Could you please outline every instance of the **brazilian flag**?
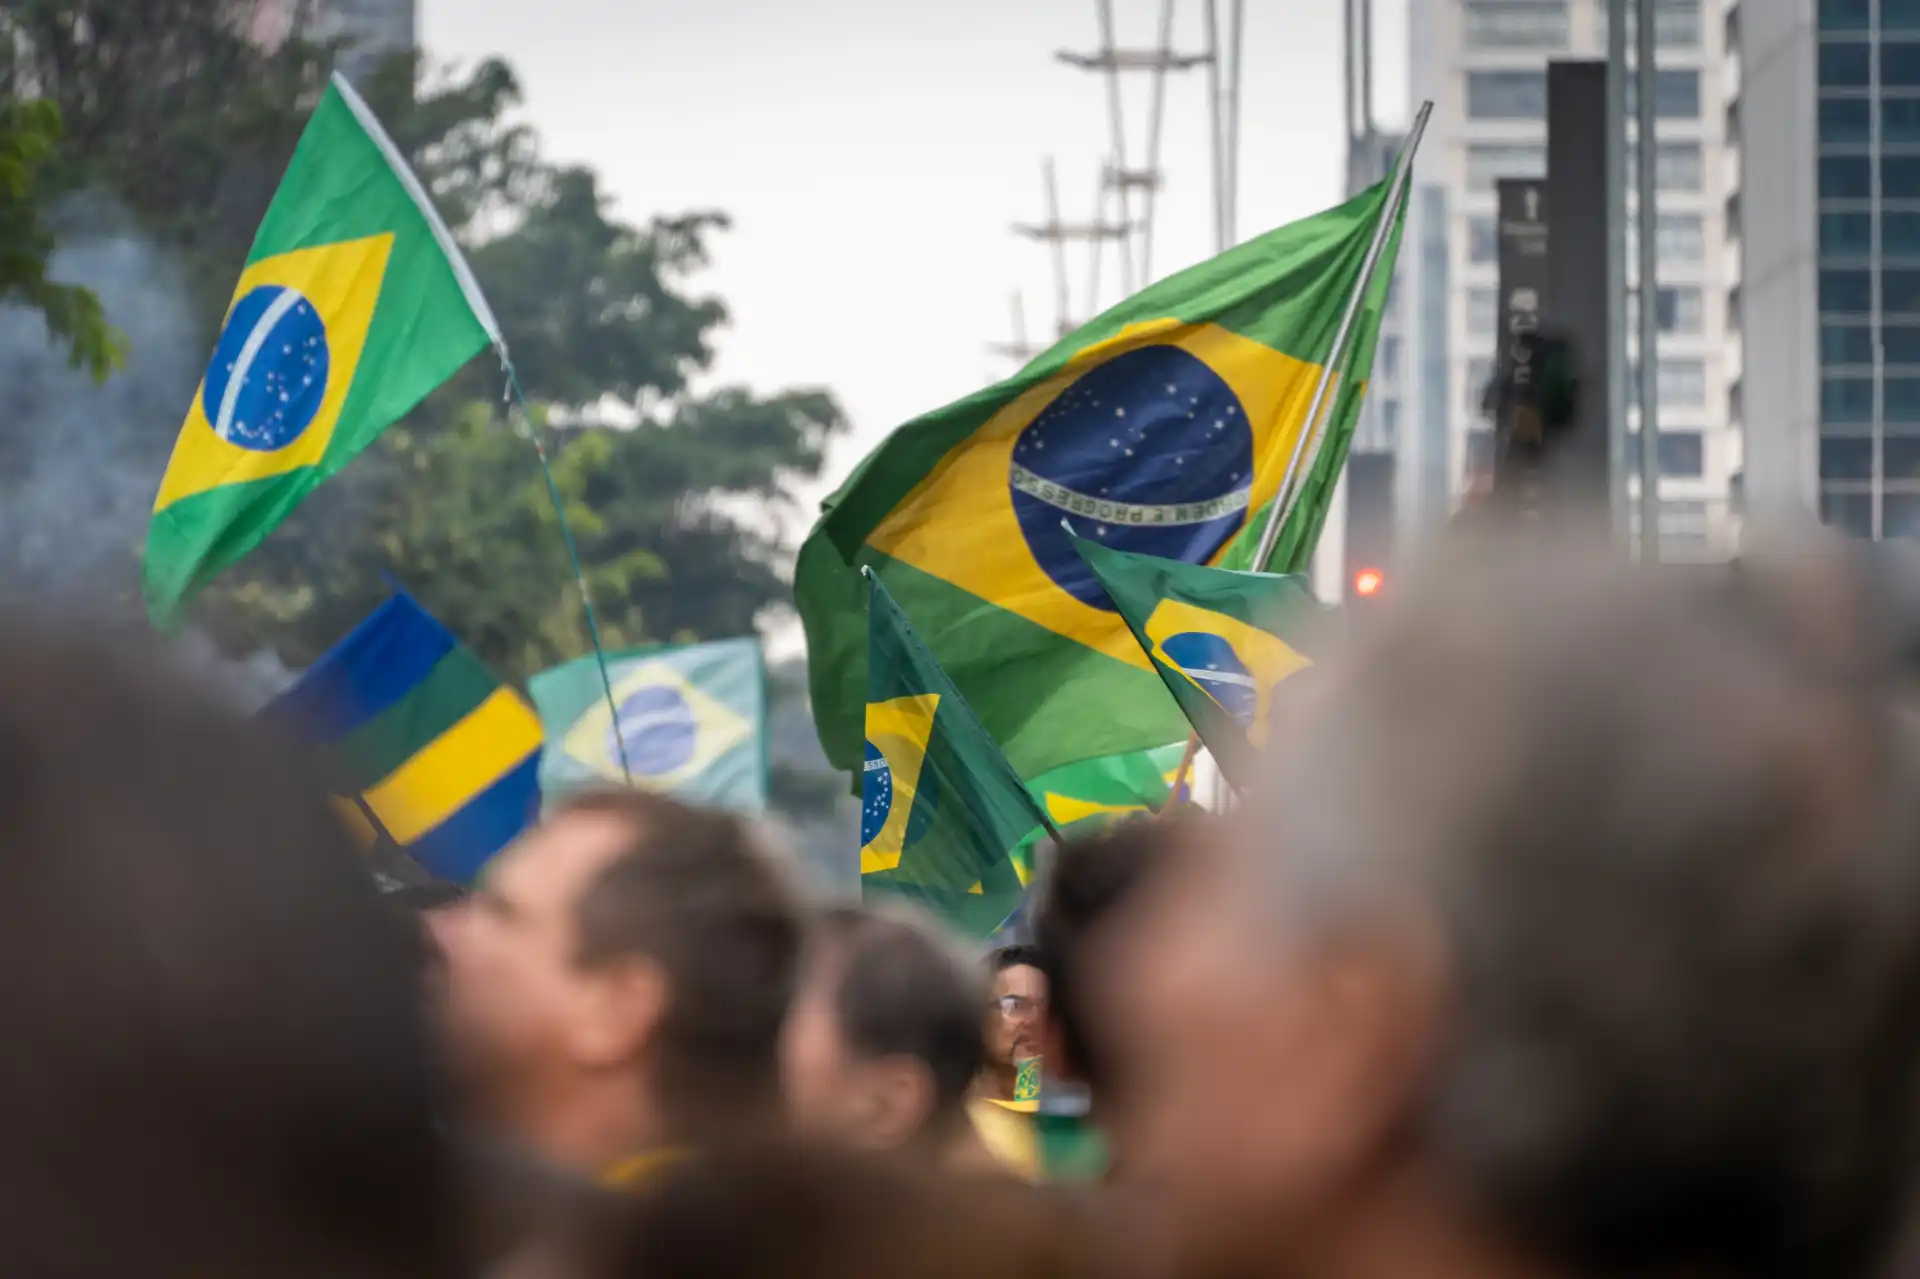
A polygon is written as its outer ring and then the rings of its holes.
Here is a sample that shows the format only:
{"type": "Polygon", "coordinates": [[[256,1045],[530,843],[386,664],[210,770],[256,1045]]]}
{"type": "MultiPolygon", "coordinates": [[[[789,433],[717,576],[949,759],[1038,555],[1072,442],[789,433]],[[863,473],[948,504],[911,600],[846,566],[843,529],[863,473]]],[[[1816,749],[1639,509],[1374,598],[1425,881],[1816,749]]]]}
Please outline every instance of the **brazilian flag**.
{"type": "MultiPolygon", "coordinates": [[[[1061,767],[1031,780],[1029,789],[1057,829],[1070,839],[1089,836],[1119,820],[1158,811],[1167,803],[1185,751],[1184,741],[1154,750],[1079,762],[1061,767]]],[[[1013,859],[1024,883],[1031,883],[1034,871],[1034,851],[1045,832],[1036,830],[1014,850],[1013,859]]]]}
{"type": "Polygon", "coordinates": [[[1013,377],[899,427],[831,497],[799,555],[794,596],[807,633],[814,716],[826,755],[837,769],[859,769],[867,680],[860,569],[871,568],[913,617],[927,643],[1022,776],[1031,779],[1067,763],[1155,748],[1186,734],[1180,712],[1061,527],[1062,517],[1124,550],[1197,565],[1249,556],[1291,457],[1377,232],[1388,236],[1323,408],[1317,447],[1302,451],[1301,497],[1282,530],[1273,568],[1295,573],[1309,561],[1359,408],[1400,236],[1389,183],[1383,182],[1335,208],[1263,235],[1150,287],[1066,336],[1013,377]]]}
{"type": "Polygon", "coordinates": [[[1267,744],[1273,692],[1282,681],[1314,664],[1298,647],[1323,615],[1302,576],[1255,573],[1194,565],[1126,552],[1068,533],[1069,539],[1229,781],[1239,788],[1249,781],[1250,754],[1267,744]]]}
{"type": "Polygon", "coordinates": [[[971,936],[982,939],[992,935],[1019,905],[1025,887],[1009,852],[1043,821],[1035,801],[876,576],[869,576],[869,648],[864,761],[861,775],[862,815],[861,878],[863,893],[907,898],[971,936]]]}
{"type": "Polygon", "coordinates": [[[500,336],[497,324],[453,239],[417,179],[373,115],[344,79],[336,76],[311,118],[262,224],[156,497],[145,550],[143,575],[146,604],[155,625],[171,629],[191,595],[257,546],[313,488],[343,468],[385,429],[500,336]]]}

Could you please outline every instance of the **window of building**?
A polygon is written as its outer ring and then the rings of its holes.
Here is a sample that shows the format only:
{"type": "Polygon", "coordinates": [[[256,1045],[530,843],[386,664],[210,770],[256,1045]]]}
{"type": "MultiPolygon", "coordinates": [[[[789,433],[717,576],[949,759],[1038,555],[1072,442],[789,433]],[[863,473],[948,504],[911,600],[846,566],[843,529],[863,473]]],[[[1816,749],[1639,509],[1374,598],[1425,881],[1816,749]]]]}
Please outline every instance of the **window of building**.
{"type": "MultiPolygon", "coordinates": [[[[1694,48],[1699,46],[1701,35],[1700,8],[1697,0],[1659,0],[1655,10],[1655,46],[1662,48],[1694,48]]],[[[1606,48],[1609,24],[1606,5],[1600,5],[1597,14],[1597,43],[1602,49],[1606,48]]],[[[1630,6],[1627,16],[1627,39],[1631,48],[1637,32],[1637,13],[1630,6]]]]}
{"type": "Polygon", "coordinates": [[[1867,325],[1850,325],[1823,323],[1820,330],[1821,360],[1823,367],[1869,367],[1874,363],[1873,330],[1867,325]]]}
{"type": "Polygon", "coordinates": [[[1821,88],[1867,88],[1871,83],[1870,59],[1872,46],[1864,41],[1827,42],[1818,45],[1817,80],[1821,88]]]}
{"type": "Polygon", "coordinates": [[[1888,145],[1899,145],[1920,142],[1920,99],[1885,97],[1880,104],[1881,141],[1888,145]]]}
{"type": "Polygon", "coordinates": [[[1496,263],[1498,259],[1498,242],[1497,219],[1490,215],[1477,215],[1468,218],[1468,261],[1473,264],[1485,264],[1496,263]]]}
{"type": "Polygon", "coordinates": [[[1881,199],[1888,201],[1909,201],[1920,200],[1920,155],[1883,155],[1881,159],[1881,199]]]}
{"type": "Polygon", "coordinates": [[[1386,379],[1394,379],[1398,377],[1401,351],[1401,339],[1396,335],[1387,335],[1380,338],[1376,351],[1373,371],[1375,378],[1386,379]]]}
{"type": "Polygon", "coordinates": [[[1726,327],[1730,335],[1739,335],[1743,328],[1743,305],[1741,289],[1736,283],[1727,293],[1726,327]]]}
{"type": "Polygon", "coordinates": [[[1862,376],[1827,375],[1823,377],[1821,388],[1821,420],[1824,425],[1866,425],[1871,423],[1873,411],[1873,385],[1870,377],[1862,376]]]}
{"type": "Polygon", "coordinates": [[[1819,221],[1820,252],[1824,259],[1840,258],[1869,257],[1872,247],[1872,215],[1866,212],[1828,213],[1820,214],[1819,221]]]}
{"type": "Polygon", "coordinates": [[[1468,361],[1466,365],[1463,389],[1465,406],[1470,413],[1480,415],[1484,413],[1485,397],[1494,375],[1494,363],[1492,359],[1476,358],[1468,361]]]}
{"type": "Polygon", "coordinates": [[[1477,192],[1491,192],[1497,179],[1507,177],[1524,177],[1541,178],[1545,177],[1545,150],[1543,144],[1493,144],[1477,143],[1468,145],[1466,156],[1467,189],[1477,192]]]}
{"type": "MultiPolygon", "coordinates": [[[[1882,438],[1882,474],[1887,480],[1920,480],[1920,437],[1908,435],[1893,435],[1882,438]]],[[[1859,478],[1871,478],[1871,441],[1862,441],[1868,445],[1867,472],[1859,478]]]]}
{"type": "Polygon", "coordinates": [[[1476,287],[1466,290],[1467,322],[1467,332],[1477,335],[1492,336],[1497,330],[1499,305],[1497,289],[1476,287]]]}
{"type": "Polygon", "coordinates": [[[1742,216],[1740,191],[1736,190],[1728,195],[1724,205],[1725,233],[1728,243],[1738,243],[1742,236],[1742,216]]]}
{"type": "Polygon", "coordinates": [[[1822,146],[1835,146],[1866,145],[1871,139],[1871,103],[1865,98],[1847,98],[1821,97],[1818,106],[1818,138],[1822,146]]]}
{"type": "MultiPolygon", "coordinates": [[[[1663,267],[1685,267],[1703,262],[1705,249],[1702,215],[1690,213],[1659,213],[1657,225],[1657,248],[1659,264],[1663,267]]],[[[1638,264],[1638,229],[1636,221],[1629,220],[1626,230],[1628,263],[1638,264]]]]}
{"type": "Polygon", "coordinates": [[[1818,161],[1818,194],[1822,201],[1848,200],[1863,201],[1872,198],[1870,161],[1866,157],[1822,155],[1818,161]]]}
{"type": "Polygon", "coordinates": [[[1703,159],[1700,144],[1690,142],[1658,142],[1656,146],[1656,179],[1658,191],[1685,192],[1699,192],[1702,188],[1703,159]]]}
{"type": "Polygon", "coordinates": [[[1868,438],[1821,435],[1819,442],[1819,467],[1821,480],[1871,480],[1873,472],[1872,440],[1868,438]]]}
{"type": "Polygon", "coordinates": [[[1821,32],[1863,32],[1869,30],[1869,0],[1818,0],[1818,27],[1821,32]]]}
{"type": "Polygon", "coordinates": [[[1557,50],[1566,48],[1569,37],[1568,13],[1564,0],[1466,0],[1464,7],[1464,37],[1467,47],[1485,49],[1534,49],[1557,50]]]}
{"type": "Polygon", "coordinates": [[[1920,0],[1880,0],[1879,24],[1882,32],[1920,32],[1920,0]]]}
{"type": "Polygon", "coordinates": [[[1660,505],[1660,539],[1663,547],[1671,551],[1704,550],[1708,542],[1708,513],[1706,503],[1698,500],[1663,500],[1660,505]]]}
{"type": "Polygon", "coordinates": [[[1872,500],[1870,494],[1842,491],[1823,487],[1820,498],[1821,518],[1824,523],[1842,533],[1863,538],[1872,537],[1872,500]]]}
{"type": "MultiPolygon", "coordinates": [[[[1701,433],[1692,431],[1660,431],[1659,436],[1659,472],[1663,477],[1684,478],[1700,478],[1704,473],[1704,438],[1701,433]]],[[[1638,475],[1640,465],[1640,434],[1636,429],[1625,437],[1625,461],[1628,474],[1638,475]]]]}
{"type": "Polygon", "coordinates": [[[1702,217],[1697,214],[1661,214],[1657,215],[1657,254],[1660,264],[1689,265],[1700,263],[1704,258],[1704,233],[1702,217]]]}
{"type": "Polygon", "coordinates": [[[1908,268],[1886,268],[1881,271],[1881,307],[1884,313],[1895,314],[1920,315],[1920,269],[1908,268]]]}
{"type": "Polygon", "coordinates": [[[1703,360],[1664,358],[1658,361],[1656,371],[1658,399],[1661,405],[1681,408],[1704,407],[1706,400],[1706,375],[1703,360]]]}
{"type": "Polygon", "coordinates": [[[1469,118],[1487,120],[1544,120],[1546,110],[1546,80],[1544,71],[1501,70],[1497,71],[1472,71],[1467,74],[1466,91],[1467,114],[1469,118]]]}
{"type": "Polygon", "coordinates": [[[1659,332],[1663,334],[1697,334],[1703,329],[1703,291],[1693,287],[1659,287],[1656,291],[1656,309],[1659,332]]]}
{"type": "Polygon", "coordinates": [[[1920,533],[1920,497],[1912,494],[1886,493],[1882,500],[1882,538],[1887,540],[1912,538],[1920,533]]]}
{"type": "MultiPolygon", "coordinates": [[[[1659,361],[1657,373],[1659,403],[1664,408],[1700,408],[1706,404],[1706,378],[1704,362],[1698,359],[1665,357],[1659,361]]],[[[1637,360],[1628,367],[1628,391],[1630,404],[1637,405],[1640,391],[1639,367],[1637,360]]]]}
{"type": "Polygon", "coordinates": [[[1920,87],[1920,44],[1903,41],[1887,41],[1879,45],[1880,81],[1883,89],[1900,90],[1920,87]]]}
{"type": "Polygon", "coordinates": [[[1881,250],[1884,255],[1890,257],[1920,257],[1920,213],[1898,210],[1883,210],[1880,215],[1881,250]]]}
{"type": "MultiPolygon", "coordinates": [[[[1920,366],[1920,328],[1910,323],[1886,322],[1881,327],[1880,340],[1884,364],[1891,367],[1907,367],[1920,366]]],[[[1870,329],[1859,329],[1865,336],[1868,359],[1860,363],[1871,363],[1871,349],[1872,333],[1870,329]]]]}
{"type": "Polygon", "coordinates": [[[1699,432],[1663,432],[1658,435],[1658,462],[1661,475],[1685,478],[1700,478],[1704,472],[1704,436],[1699,432]]]}
{"type": "Polygon", "coordinates": [[[1905,426],[1920,425],[1920,376],[1890,376],[1884,378],[1882,396],[1882,421],[1890,425],[1905,426]]]}
{"type": "MultiPolygon", "coordinates": [[[[1700,76],[1697,69],[1660,69],[1656,71],[1655,90],[1655,109],[1657,118],[1671,120],[1698,120],[1701,116],[1700,76]]],[[[1637,76],[1629,70],[1628,83],[1628,101],[1633,110],[1637,110],[1637,76]]]]}
{"type": "Polygon", "coordinates": [[[1866,270],[1842,269],[1824,269],[1819,272],[1818,297],[1820,312],[1824,314],[1869,314],[1872,309],[1872,289],[1870,273],[1866,270]]]}

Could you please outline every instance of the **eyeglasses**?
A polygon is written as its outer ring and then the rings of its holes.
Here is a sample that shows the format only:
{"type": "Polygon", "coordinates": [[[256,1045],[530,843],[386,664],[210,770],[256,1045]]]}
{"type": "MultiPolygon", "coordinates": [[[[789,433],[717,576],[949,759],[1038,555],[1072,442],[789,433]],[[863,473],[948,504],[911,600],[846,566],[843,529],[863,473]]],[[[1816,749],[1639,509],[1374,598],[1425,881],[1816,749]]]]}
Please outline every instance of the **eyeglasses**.
{"type": "Polygon", "coordinates": [[[1037,1015],[1045,1009],[1045,1000],[1019,995],[1004,995],[993,1000],[992,1004],[1004,1017],[1013,1018],[1037,1015]]]}

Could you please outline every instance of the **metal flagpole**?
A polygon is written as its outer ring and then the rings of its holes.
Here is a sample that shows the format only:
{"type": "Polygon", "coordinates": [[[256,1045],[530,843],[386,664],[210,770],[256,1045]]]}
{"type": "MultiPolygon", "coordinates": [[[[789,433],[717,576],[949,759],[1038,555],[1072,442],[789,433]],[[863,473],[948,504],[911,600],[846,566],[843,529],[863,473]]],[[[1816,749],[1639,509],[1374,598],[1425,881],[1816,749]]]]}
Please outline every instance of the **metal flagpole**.
{"type": "Polygon", "coordinates": [[[611,720],[610,724],[625,781],[631,787],[632,778],[617,705],[612,689],[609,670],[600,636],[596,613],[575,542],[537,424],[516,372],[503,344],[496,349],[507,378],[509,395],[519,408],[526,435],[534,446],[568,554],[583,608],[611,720]]]}
{"type": "Polygon", "coordinates": [[[1286,521],[1300,493],[1300,464],[1310,442],[1316,443],[1329,389],[1345,356],[1350,336],[1370,287],[1375,270],[1405,202],[1414,160],[1434,105],[1426,101],[1417,113],[1406,145],[1398,161],[1388,196],[1355,286],[1318,379],[1310,405],[1298,433],[1252,564],[1255,571],[1266,571],[1286,521]]]}

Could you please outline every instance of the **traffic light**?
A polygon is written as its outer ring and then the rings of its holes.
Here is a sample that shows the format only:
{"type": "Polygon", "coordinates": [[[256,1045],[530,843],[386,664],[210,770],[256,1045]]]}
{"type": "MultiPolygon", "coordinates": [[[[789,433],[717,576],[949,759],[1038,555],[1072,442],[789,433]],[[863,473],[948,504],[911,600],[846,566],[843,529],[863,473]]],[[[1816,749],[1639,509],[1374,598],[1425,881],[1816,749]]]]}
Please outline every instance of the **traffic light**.
{"type": "Polygon", "coordinates": [[[1354,603],[1377,598],[1386,582],[1382,566],[1389,562],[1394,532],[1394,453],[1354,452],[1349,454],[1347,476],[1347,525],[1345,541],[1345,593],[1354,603]]]}

